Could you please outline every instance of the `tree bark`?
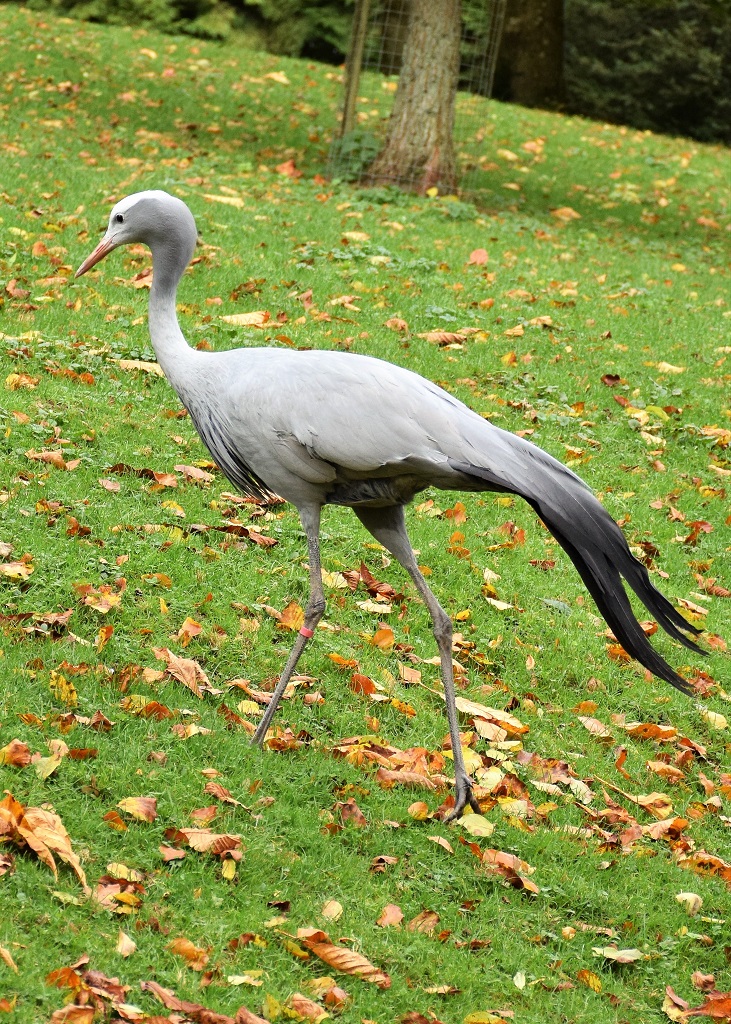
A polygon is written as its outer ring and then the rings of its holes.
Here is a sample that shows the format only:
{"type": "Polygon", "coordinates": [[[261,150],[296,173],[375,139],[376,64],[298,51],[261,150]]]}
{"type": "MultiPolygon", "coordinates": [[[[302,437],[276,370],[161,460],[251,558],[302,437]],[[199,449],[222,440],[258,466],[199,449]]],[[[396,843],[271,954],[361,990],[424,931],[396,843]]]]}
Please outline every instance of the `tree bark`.
{"type": "Polygon", "coordinates": [[[510,0],[506,13],[493,92],[493,97],[527,106],[556,106],[562,102],[564,94],[563,65],[563,37],[564,31],[563,0],[510,0]]]}
{"type": "Polygon", "coordinates": [[[456,184],[456,165],[453,138],[455,100],[459,72],[461,23],[461,0],[411,0],[411,9],[400,77],[383,149],[365,173],[362,181],[368,184],[393,184],[422,193],[433,187],[452,192],[456,184]]]}

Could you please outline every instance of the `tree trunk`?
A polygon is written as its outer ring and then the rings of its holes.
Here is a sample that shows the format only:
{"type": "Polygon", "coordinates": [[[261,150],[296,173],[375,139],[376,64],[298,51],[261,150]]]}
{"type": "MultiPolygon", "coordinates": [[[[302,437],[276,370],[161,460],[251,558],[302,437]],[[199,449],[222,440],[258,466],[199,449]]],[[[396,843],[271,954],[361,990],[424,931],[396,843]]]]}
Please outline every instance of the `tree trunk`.
{"type": "Polygon", "coordinates": [[[493,94],[495,98],[528,106],[555,106],[562,102],[564,93],[563,70],[563,0],[512,0],[508,4],[499,54],[493,94]]]}
{"type": "Polygon", "coordinates": [[[400,77],[383,149],[365,173],[362,181],[369,184],[394,184],[422,193],[433,186],[451,192],[456,185],[456,168],[453,138],[455,100],[459,71],[461,24],[460,0],[411,0],[411,9],[400,77]]]}

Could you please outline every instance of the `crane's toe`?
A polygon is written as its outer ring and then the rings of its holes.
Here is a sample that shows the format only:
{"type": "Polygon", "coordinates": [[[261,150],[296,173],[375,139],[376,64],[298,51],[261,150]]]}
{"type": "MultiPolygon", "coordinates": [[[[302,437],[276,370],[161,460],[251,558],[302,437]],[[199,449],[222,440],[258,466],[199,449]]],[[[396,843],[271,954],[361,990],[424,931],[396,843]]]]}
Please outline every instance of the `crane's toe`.
{"type": "Polygon", "coordinates": [[[463,813],[468,804],[475,813],[480,814],[482,813],[480,806],[472,790],[472,782],[469,776],[457,774],[455,781],[455,806],[445,818],[444,822],[450,822],[459,818],[463,813]]]}

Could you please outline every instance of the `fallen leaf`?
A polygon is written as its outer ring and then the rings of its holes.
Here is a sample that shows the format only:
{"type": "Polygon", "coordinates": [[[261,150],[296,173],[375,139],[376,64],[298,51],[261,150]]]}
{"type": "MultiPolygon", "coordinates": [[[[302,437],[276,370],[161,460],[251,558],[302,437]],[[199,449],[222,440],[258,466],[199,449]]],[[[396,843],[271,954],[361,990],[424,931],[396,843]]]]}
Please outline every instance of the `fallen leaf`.
{"type": "Polygon", "coordinates": [[[182,957],[190,968],[197,971],[203,971],[209,960],[209,951],[196,945],[184,937],[178,937],[170,942],[167,947],[176,955],[182,957]]]}
{"type": "Polygon", "coordinates": [[[118,933],[117,943],[115,949],[122,957],[128,957],[137,950],[137,945],[132,938],[120,929],[118,933]]]}
{"type": "Polygon", "coordinates": [[[331,943],[326,933],[315,929],[299,929],[297,934],[306,948],[333,969],[355,976],[372,983],[383,989],[388,989],[391,985],[391,981],[388,975],[377,968],[358,952],[331,943]]]}
{"type": "Polygon", "coordinates": [[[424,933],[430,935],[433,933],[440,920],[439,916],[436,912],[429,910],[423,910],[407,923],[406,927],[407,931],[424,933]]]}
{"type": "Polygon", "coordinates": [[[156,819],[157,815],[156,802],[156,798],[152,797],[129,797],[118,802],[117,807],[121,810],[138,820],[152,822],[156,819]]]}
{"type": "Polygon", "coordinates": [[[321,912],[321,916],[329,920],[335,921],[339,920],[343,913],[343,905],[336,900],[328,900],[323,906],[321,912]]]}
{"type": "Polygon", "coordinates": [[[628,964],[639,960],[644,959],[644,954],[639,949],[619,949],[615,946],[608,946],[604,947],[592,947],[593,953],[597,956],[622,964],[628,964]]]}
{"type": "Polygon", "coordinates": [[[404,914],[398,906],[394,904],[387,904],[384,908],[376,922],[379,927],[399,927],[404,918],[404,914]]]}

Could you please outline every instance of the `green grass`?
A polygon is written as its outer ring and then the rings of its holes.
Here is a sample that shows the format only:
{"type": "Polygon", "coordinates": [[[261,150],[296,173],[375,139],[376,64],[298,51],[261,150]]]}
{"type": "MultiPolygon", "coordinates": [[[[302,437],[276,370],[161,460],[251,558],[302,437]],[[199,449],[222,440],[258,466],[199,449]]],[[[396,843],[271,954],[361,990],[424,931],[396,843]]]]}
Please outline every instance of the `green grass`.
{"type": "MultiPolygon", "coordinates": [[[[148,478],[110,473],[116,463],[164,473],[208,458],[166,381],[114,361],[153,358],[145,323],[147,292],[130,285],[150,263],[145,251],[118,252],[79,283],[71,275],[96,242],[114,198],[152,186],[176,192],[193,208],[203,243],[179,293],[183,329],[193,344],[346,347],[406,365],[441,383],[481,413],[573,463],[653,563],[654,578],[666,593],[705,606],[708,632],[731,638],[729,599],[701,592],[697,574],[729,589],[729,438],[707,428],[729,429],[729,152],[724,149],[487,102],[461,100],[484,140],[479,210],[468,200],[363,190],[322,179],[339,87],[334,69],[224,46],[52,19],[11,6],[1,8],[0,253],[3,457],[0,484],[0,540],[14,546],[6,562],[32,555],[32,576],[1,582],[4,615],[74,611],[57,640],[24,630],[30,620],[3,619],[0,748],[16,737],[44,756],[52,739],[99,750],[95,760],[64,760],[44,782],[33,767],[0,766],[0,782],[28,807],[50,802],[63,820],[93,888],[112,862],[144,873],[140,909],[119,916],[86,899],[68,866],[57,878],[28,851],[14,848],[15,870],[0,877],[0,941],[19,965],[17,975],[0,960],[0,998],[18,1001],[8,1020],[43,1023],[71,994],[46,984],[47,974],[88,954],[90,966],[131,986],[127,998],[150,1015],[163,1010],[138,984],[149,979],[232,1018],[241,1003],[268,1014],[328,968],[292,957],[282,940],[304,926],[322,927],[392,976],[389,991],[338,974],[352,1001],[341,1020],[391,1022],[412,1011],[453,1024],[478,1011],[512,1010],[518,1023],[660,1021],[666,984],[697,1006],[691,972],[715,973],[718,990],[729,990],[727,948],[731,900],[723,878],[680,869],[683,844],[640,838],[624,853],[577,829],[593,823],[567,788],[557,798],[541,792],[513,749],[501,752],[536,804],[558,805],[522,823],[499,804],[486,813],[496,830],[479,845],[513,853],[534,867],[540,894],[531,898],[483,872],[455,826],[411,820],[406,808],[422,798],[435,810],[444,794],[378,786],[372,770],[330,756],[338,740],[369,732],[375,715],[384,743],[439,750],[447,730],[438,697],[398,681],[403,651],[382,652],[366,641],[380,619],[357,605],[367,594],[331,590],[326,621],[299,664],[326,702],[308,707],[303,686],[279,711],[278,724],[309,732],[315,743],[287,753],[258,752],[216,714],[221,698],[235,710],[243,691],[199,699],[160,671],[155,646],[198,660],[216,688],[243,677],[259,688],[279,673],[292,639],[261,607],[306,601],[305,543],[295,512],[283,505],[264,518],[222,496],[228,482],[156,489],[148,478]],[[241,835],[246,850],[232,882],[222,877],[220,860],[193,852],[166,866],[158,850],[167,829],[192,827],[191,811],[208,805],[206,768],[245,806],[219,805],[212,829],[241,835]],[[100,710],[116,724],[105,734],[81,725],[62,735],[50,682],[53,669],[75,682],[81,716],[100,710]],[[353,660],[417,714],[355,696],[329,653],[353,660]],[[158,817],[116,832],[103,819],[121,799],[156,796],[158,817]],[[109,584],[125,577],[121,606],[104,616],[82,605],[73,584],[109,584]],[[397,903],[408,921],[425,908],[441,916],[433,936],[375,925],[386,903],[397,903]],[[167,947],[179,935],[210,951],[210,986],[167,947]],[[618,947],[640,949],[646,959],[617,967],[591,952],[611,940],[579,925],[614,929],[618,947]],[[191,524],[223,527],[232,514],[279,542],[269,549],[191,524]],[[369,824],[328,831],[336,801],[354,796],[369,824]],[[119,706],[132,693],[171,708],[173,719],[140,719],[119,706]],[[264,329],[231,328],[220,316],[258,310],[272,313],[264,329]],[[79,467],[65,473],[25,454],[60,447],[79,467]],[[440,347],[417,334],[477,327],[458,348],[440,347]],[[674,896],[685,889],[703,896],[701,918],[690,919],[674,896]],[[204,627],[186,648],[176,636],[187,615],[204,627]],[[114,950],[120,926],[139,944],[126,961],[114,950]],[[197,723],[212,732],[180,740],[170,723],[197,723]],[[227,981],[251,970],[263,970],[260,989],[227,981]],[[249,931],[265,940],[231,952],[228,941],[249,931]],[[336,924],[319,916],[327,898],[345,908],[336,924]],[[269,928],[277,900],[290,900],[286,922],[269,928]],[[374,856],[398,857],[382,874],[369,870],[374,856]],[[304,174],[295,180],[275,170],[290,158],[304,174]],[[105,624],[115,631],[101,651],[94,644],[105,624]],[[311,287],[317,316],[296,298],[311,287]],[[602,982],[598,993],[581,981],[588,969],[602,982]],[[467,263],[476,248],[489,252],[484,266],[467,263]],[[450,996],[424,992],[440,984],[460,989],[450,996]],[[383,326],[393,316],[406,320],[408,332],[383,326]],[[714,528],[687,543],[698,520],[714,528]],[[357,310],[329,304],[347,294],[357,310]],[[477,952],[458,944],[491,939],[477,952]],[[447,837],[453,855],[429,840],[447,837]]],[[[462,499],[468,518],[461,526],[417,508],[408,513],[413,542],[440,598],[484,663],[457,652],[467,668],[464,696],[514,713],[526,726],[524,750],[564,761],[594,790],[593,812],[605,808],[602,779],[631,795],[666,792],[693,848],[722,857],[729,847],[729,732],[712,728],[700,708],[728,715],[728,657],[719,649],[705,662],[658,635],[657,647],[699,687],[700,704],[608,657],[603,627],[573,568],[527,507],[501,498],[428,493],[442,510],[462,499]],[[684,780],[671,786],[645,763],[679,756],[681,745],[631,739],[611,715],[670,725],[708,751],[683,763],[684,780]],[[590,699],[615,742],[602,744],[583,727],[574,708],[590,699]],[[486,568],[499,575],[494,593],[515,608],[499,612],[481,596],[486,568]],[[525,530],[525,544],[506,547],[506,520],[525,530]],[[457,528],[470,555],[462,560],[447,550],[457,528]],[[628,780],[615,768],[619,744],[626,746],[628,780]]],[[[425,609],[397,566],[388,564],[347,510],[328,509],[323,523],[323,563],[330,573],[367,566],[406,595],[402,610],[383,617],[419,660],[437,654],[425,609]]],[[[606,793],[646,826],[653,817],[610,788],[606,793]]],[[[364,110],[380,110],[386,98],[375,79],[364,110]]],[[[437,667],[416,662],[428,687],[438,684],[437,667]]]]}

